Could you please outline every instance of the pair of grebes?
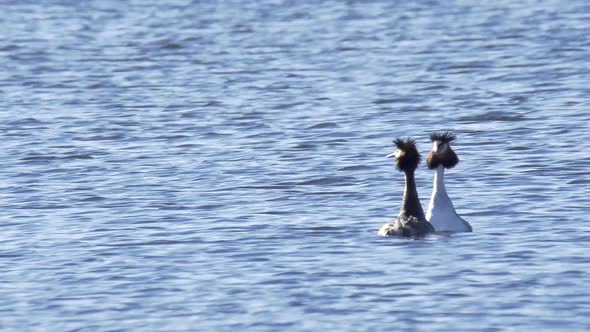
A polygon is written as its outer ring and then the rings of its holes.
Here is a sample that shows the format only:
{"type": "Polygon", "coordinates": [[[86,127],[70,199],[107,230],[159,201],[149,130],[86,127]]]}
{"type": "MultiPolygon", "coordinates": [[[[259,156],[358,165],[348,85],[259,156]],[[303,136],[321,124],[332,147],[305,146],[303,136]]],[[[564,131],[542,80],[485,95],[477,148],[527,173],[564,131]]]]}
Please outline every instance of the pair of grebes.
{"type": "Polygon", "coordinates": [[[405,186],[402,206],[398,217],[380,228],[378,234],[382,236],[404,236],[409,237],[420,236],[435,232],[472,232],[472,227],[464,220],[458,216],[446,191],[444,181],[444,170],[454,167],[460,161],[451,147],[450,143],[455,139],[455,135],[448,131],[430,134],[430,138],[433,143],[433,148],[427,159],[428,168],[436,171],[434,179],[432,195],[426,215],[424,214],[417,191],[414,173],[421,159],[414,140],[410,138],[404,140],[399,138],[393,141],[398,149],[387,157],[396,157],[395,167],[405,174],[405,186]]]}

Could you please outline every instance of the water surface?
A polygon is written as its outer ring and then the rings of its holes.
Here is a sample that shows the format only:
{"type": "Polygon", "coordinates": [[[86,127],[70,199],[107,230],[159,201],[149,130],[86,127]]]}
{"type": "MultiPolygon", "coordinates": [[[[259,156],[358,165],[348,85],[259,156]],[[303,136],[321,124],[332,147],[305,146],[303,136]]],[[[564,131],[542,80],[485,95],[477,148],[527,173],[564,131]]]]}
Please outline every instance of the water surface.
{"type": "MultiPolygon", "coordinates": [[[[387,331],[541,331],[590,329],[589,270],[590,159],[589,110],[590,6],[584,1],[497,1],[486,5],[470,1],[377,1],[152,2],[148,1],[10,1],[0,5],[0,205],[0,328],[7,331],[387,331]],[[474,226],[473,234],[433,235],[423,239],[379,238],[376,229],[399,213],[404,178],[384,156],[393,150],[392,138],[414,136],[424,155],[430,149],[429,132],[450,128],[459,136],[454,146],[462,162],[446,176],[448,190],[459,213],[474,226]]],[[[416,173],[423,206],[428,204],[433,173],[423,165],[416,173]]]]}

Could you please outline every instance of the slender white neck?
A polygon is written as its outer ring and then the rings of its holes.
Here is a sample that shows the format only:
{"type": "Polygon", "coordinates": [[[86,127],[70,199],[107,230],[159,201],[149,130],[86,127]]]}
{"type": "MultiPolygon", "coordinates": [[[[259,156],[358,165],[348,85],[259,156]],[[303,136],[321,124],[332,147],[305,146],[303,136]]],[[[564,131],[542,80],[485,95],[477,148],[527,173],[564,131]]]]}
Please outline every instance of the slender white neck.
{"type": "Polygon", "coordinates": [[[444,180],[444,165],[440,165],[436,168],[436,172],[434,177],[433,188],[433,193],[434,195],[437,191],[439,194],[443,194],[446,195],[446,190],[444,180]]]}
{"type": "Polygon", "coordinates": [[[430,221],[433,215],[435,209],[441,209],[445,210],[450,209],[454,211],[454,209],[451,201],[447,194],[444,182],[444,165],[440,165],[436,168],[436,172],[434,177],[433,188],[427,212],[426,218],[430,221]]]}

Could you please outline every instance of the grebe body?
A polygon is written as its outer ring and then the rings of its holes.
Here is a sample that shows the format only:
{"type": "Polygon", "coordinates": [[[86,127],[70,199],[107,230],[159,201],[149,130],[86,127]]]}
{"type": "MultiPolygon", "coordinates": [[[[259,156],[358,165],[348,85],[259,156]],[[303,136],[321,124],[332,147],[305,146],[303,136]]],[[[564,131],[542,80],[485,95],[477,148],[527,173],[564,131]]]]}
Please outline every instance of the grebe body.
{"type": "Polygon", "coordinates": [[[445,169],[453,168],[459,161],[458,157],[451,147],[449,143],[455,139],[455,135],[447,131],[444,133],[433,133],[430,137],[433,144],[433,149],[430,153],[427,159],[427,164],[429,168],[435,170],[432,193],[426,216],[426,220],[434,227],[437,232],[472,232],[472,226],[457,214],[453,204],[447,193],[444,180],[444,175],[445,169]]]}
{"type": "Polygon", "coordinates": [[[399,214],[397,218],[391,222],[387,223],[380,228],[378,232],[379,236],[402,236],[407,237],[422,236],[435,231],[431,224],[427,222],[418,195],[414,174],[417,167],[420,162],[421,157],[415,145],[415,141],[409,138],[405,140],[399,139],[393,140],[397,147],[396,151],[386,157],[395,157],[396,161],[395,165],[397,169],[404,173],[405,179],[405,185],[402,206],[399,214]]]}

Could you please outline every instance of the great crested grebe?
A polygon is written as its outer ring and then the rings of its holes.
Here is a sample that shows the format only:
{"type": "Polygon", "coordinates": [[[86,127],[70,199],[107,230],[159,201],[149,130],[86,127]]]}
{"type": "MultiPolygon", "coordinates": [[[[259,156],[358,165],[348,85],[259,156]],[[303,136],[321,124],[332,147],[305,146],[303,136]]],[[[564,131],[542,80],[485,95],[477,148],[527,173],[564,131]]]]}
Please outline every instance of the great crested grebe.
{"type": "Polygon", "coordinates": [[[386,157],[396,157],[395,167],[405,174],[405,186],[402,206],[398,217],[394,220],[382,226],[377,233],[381,236],[404,236],[408,237],[415,236],[419,236],[434,232],[433,226],[427,222],[417,192],[414,174],[416,169],[420,163],[421,157],[415,145],[415,141],[410,138],[403,140],[399,138],[394,140],[397,150],[386,157]]]}
{"type": "Polygon", "coordinates": [[[446,191],[444,180],[444,170],[452,168],[460,161],[449,144],[457,137],[451,132],[448,131],[439,133],[431,133],[430,138],[433,143],[433,149],[429,154],[427,160],[427,167],[436,171],[433,184],[433,189],[426,216],[426,218],[434,227],[437,232],[472,232],[472,227],[468,222],[459,217],[454,208],[453,204],[446,191]]]}

